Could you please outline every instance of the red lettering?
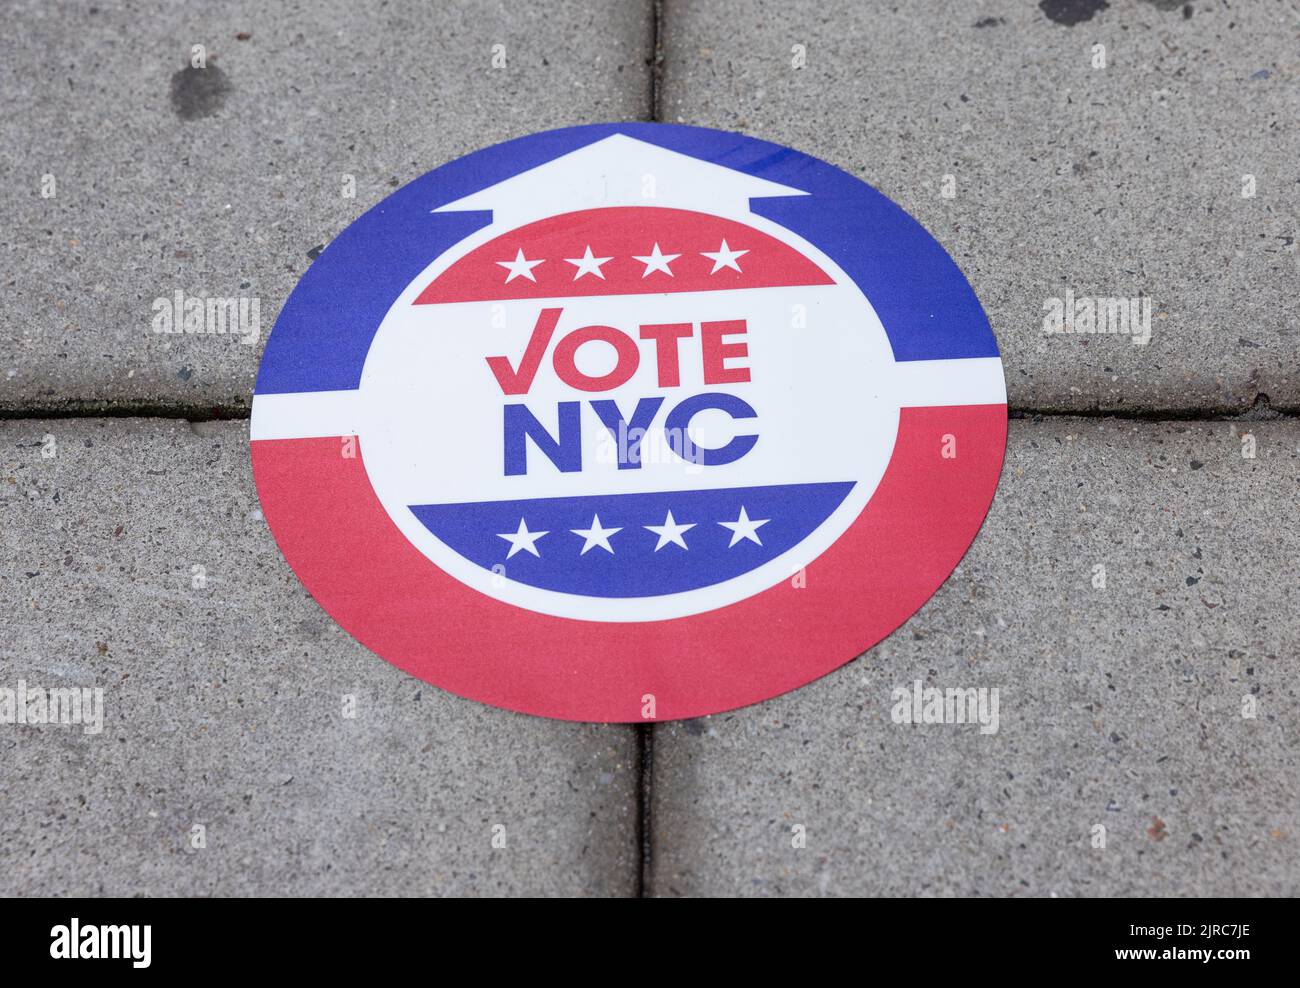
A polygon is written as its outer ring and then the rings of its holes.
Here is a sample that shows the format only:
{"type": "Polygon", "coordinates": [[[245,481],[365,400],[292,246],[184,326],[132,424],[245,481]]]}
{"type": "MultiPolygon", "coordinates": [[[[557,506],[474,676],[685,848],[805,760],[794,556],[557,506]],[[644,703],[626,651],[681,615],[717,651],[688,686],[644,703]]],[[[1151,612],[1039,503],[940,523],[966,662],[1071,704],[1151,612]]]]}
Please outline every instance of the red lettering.
{"type": "Polygon", "coordinates": [[[748,356],[747,342],[723,343],[723,336],[746,333],[747,327],[745,320],[724,320],[701,323],[704,383],[708,385],[750,382],[750,369],[745,367],[727,367],[725,361],[748,356]]]}
{"type": "Polygon", "coordinates": [[[554,352],[553,363],[557,374],[563,383],[581,391],[594,392],[612,390],[627,382],[635,373],[639,365],[640,356],[637,344],[631,337],[621,331],[609,326],[594,325],[575,330],[561,339],[554,352]],[[617,355],[615,367],[607,374],[599,377],[590,377],[577,368],[575,359],[577,350],[586,343],[597,340],[602,341],[614,347],[617,355]]]}
{"type": "Polygon", "coordinates": [[[505,395],[527,394],[562,312],[561,308],[549,308],[541,311],[517,372],[505,356],[486,357],[487,362],[505,395]]]}
{"type": "Polygon", "coordinates": [[[693,325],[689,323],[677,323],[675,324],[664,324],[642,325],[639,332],[640,338],[654,341],[657,359],[658,383],[661,388],[680,386],[679,346],[677,341],[693,336],[693,325]]]}

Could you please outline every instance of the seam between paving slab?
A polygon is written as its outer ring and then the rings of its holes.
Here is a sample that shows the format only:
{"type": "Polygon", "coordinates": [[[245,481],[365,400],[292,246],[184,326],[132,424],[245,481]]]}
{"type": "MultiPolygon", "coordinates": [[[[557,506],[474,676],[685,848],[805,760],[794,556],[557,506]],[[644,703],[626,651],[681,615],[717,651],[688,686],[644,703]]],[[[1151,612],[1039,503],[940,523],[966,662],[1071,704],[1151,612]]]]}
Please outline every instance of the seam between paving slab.
{"type": "Polygon", "coordinates": [[[653,851],[652,836],[653,832],[652,823],[654,723],[634,725],[636,735],[639,776],[638,780],[635,831],[638,843],[639,872],[635,886],[635,895],[639,898],[654,897],[652,858],[653,851]]]}
{"type": "Polygon", "coordinates": [[[650,121],[655,122],[663,122],[663,105],[662,98],[663,90],[664,56],[663,43],[666,0],[652,0],[651,54],[650,81],[650,121]]]}
{"type": "Polygon", "coordinates": [[[182,404],[141,402],[111,403],[107,401],[74,401],[55,405],[26,405],[16,408],[0,407],[0,420],[18,421],[111,418],[134,418],[170,421],[179,420],[194,422],[249,420],[251,412],[247,405],[201,405],[187,406],[182,404]]]}
{"type": "Polygon", "coordinates": [[[1215,421],[1232,422],[1267,421],[1293,419],[1300,415],[1300,409],[1287,406],[1273,407],[1267,394],[1258,394],[1250,408],[1242,412],[1230,412],[1221,408],[1205,407],[1192,407],[1176,409],[1129,409],[1123,412],[1102,409],[1068,410],[1045,409],[1008,405],[1009,419],[1035,419],[1058,418],[1109,419],[1120,421],[1161,422],[1186,422],[1215,421]]]}

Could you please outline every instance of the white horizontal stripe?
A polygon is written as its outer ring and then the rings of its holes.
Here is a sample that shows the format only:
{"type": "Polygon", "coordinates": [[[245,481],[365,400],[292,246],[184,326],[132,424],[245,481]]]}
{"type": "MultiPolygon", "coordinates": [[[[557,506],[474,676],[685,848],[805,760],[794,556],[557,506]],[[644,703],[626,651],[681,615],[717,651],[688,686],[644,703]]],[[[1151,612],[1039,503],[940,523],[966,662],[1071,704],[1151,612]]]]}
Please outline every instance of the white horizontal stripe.
{"type": "Polygon", "coordinates": [[[359,390],[254,395],[250,427],[251,440],[292,439],[357,435],[361,424],[359,390]]]}
{"type": "Polygon", "coordinates": [[[1000,357],[904,361],[895,364],[890,380],[900,407],[919,407],[957,405],[1001,404],[1006,402],[1005,380],[1000,357]]]}
{"type": "MultiPolygon", "coordinates": [[[[1000,358],[965,358],[959,359],[905,361],[895,365],[890,379],[899,407],[919,407],[953,405],[1002,404],[1006,402],[1005,381],[1000,358]]],[[[252,440],[307,438],[357,435],[361,424],[359,390],[254,395],[250,430],[252,440]]]]}

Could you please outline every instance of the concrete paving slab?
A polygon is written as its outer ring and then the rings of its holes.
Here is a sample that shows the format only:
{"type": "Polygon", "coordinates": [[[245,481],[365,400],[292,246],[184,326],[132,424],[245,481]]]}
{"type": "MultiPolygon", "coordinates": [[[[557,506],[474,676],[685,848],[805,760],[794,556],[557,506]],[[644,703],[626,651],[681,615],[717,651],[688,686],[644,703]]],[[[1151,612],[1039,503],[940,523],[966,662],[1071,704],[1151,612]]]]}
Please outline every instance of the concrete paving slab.
{"type": "Polygon", "coordinates": [[[571,724],[512,714],[451,696],[401,673],[354,642],[317,607],[284,563],[260,514],[251,478],[245,423],[83,419],[0,422],[1,607],[0,690],[31,690],[102,689],[102,731],[94,732],[92,692],[79,724],[13,723],[0,697],[0,895],[89,895],[634,894],[638,872],[636,738],[631,728],[571,724]]]}
{"type": "Polygon", "coordinates": [[[1035,4],[1018,0],[863,2],[812,0],[674,0],[664,6],[662,119],[742,131],[816,154],[874,185],[914,215],[953,255],[981,298],[1003,350],[1012,407],[1039,411],[1242,412],[1256,406],[1300,408],[1300,312],[1292,301],[1300,275],[1300,4],[1197,0],[1187,3],[1079,0],[1035,4]],[[1134,346],[1131,335],[1046,334],[1046,303],[1073,299],[1150,298],[1151,339],[1134,346]]]}
{"type": "Polygon", "coordinates": [[[801,691],[740,711],[654,728],[651,892],[660,895],[713,894],[784,895],[1293,896],[1300,892],[1300,696],[1300,632],[1296,620],[1296,498],[1300,472],[1300,424],[1287,422],[1170,424],[1058,418],[1013,421],[1001,489],[982,532],[959,569],[918,615],[865,656],[801,691]],[[993,723],[991,691],[971,723],[898,723],[918,681],[925,688],[999,690],[997,731],[981,733],[993,723]]]}
{"type": "Polygon", "coordinates": [[[9,3],[0,52],[0,412],[215,409],[231,415],[246,411],[261,350],[283,302],[310,262],[346,225],[401,185],[470,150],[540,129],[596,121],[646,118],[650,108],[651,5],[602,0],[434,3],[398,0],[375,7],[334,0],[301,4],[64,2],[9,3]],[[248,299],[247,319],[238,334],[174,335],[155,332],[155,300],[171,300],[179,290],[186,297],[248,299]],[[204,69],[193,68],[195,45],[203,45],[204,69]],[[253,299],[258,300],[256,341],[251,331],[253,299]]]}

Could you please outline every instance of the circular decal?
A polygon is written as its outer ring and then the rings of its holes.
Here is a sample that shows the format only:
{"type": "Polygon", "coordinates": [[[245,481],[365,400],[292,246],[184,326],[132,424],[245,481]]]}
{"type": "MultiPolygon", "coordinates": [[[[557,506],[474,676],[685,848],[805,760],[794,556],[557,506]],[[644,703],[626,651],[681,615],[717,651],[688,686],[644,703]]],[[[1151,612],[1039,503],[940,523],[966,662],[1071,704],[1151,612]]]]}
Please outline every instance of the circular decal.
{"type": "Polygon", "coordinates": [[[974,537],[992,500],[1005,450],[1007,398],[996,343],[976,297],[950,257],[914,220],[868,185],[806,154],[739,135],[683,126],[617,123],[545,132],[472,153],[405,186],[352,224],[315,261],[287,302],[267,343],[252,404],[253,472],[268,523],[290,565],[322,606],[358,640],[411,675],[465,696],[510,709],[575,720],[646,721],[698,716],[755,702],[799,686],[851,660],[909,618],[945,580],[974,537]]]}

